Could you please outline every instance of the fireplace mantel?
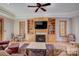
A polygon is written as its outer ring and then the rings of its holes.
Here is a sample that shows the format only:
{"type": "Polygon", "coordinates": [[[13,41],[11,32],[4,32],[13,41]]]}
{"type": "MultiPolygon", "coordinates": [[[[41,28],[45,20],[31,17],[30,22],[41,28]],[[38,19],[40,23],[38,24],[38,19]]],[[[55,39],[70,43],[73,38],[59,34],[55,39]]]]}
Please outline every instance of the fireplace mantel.
{"type": "Polygon", "coordinates": [[[36,33],[37,36],[37,34],[40,35],[46,35],[48,33],[44,33],[40,32],[41,33],[36,33]]]}

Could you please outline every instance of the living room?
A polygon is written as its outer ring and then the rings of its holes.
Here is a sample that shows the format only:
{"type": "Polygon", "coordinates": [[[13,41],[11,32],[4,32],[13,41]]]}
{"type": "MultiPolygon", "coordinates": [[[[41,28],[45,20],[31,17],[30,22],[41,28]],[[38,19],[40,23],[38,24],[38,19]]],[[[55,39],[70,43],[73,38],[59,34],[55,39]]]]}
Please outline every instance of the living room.
{"type": "Polygon", "coordinates": [[[79,17],[79,4],[77,3],[64,3],[66,4],[62,3],[8,3],[10,4],[6,3],[1,3],[3,4],[0,4],[0,33],[1,31],[0,36],[0,45],[1,49],[0,49],[3,54],[0,54],[1,55],[5,55],[5,54],[7,55],[18,56],[16,55],[21,56],[41,56],[39,55],[44,56],[66,56],[71,55],[71,56],[75,55],[78,56],[79,54],[79,38],[78,33],[79,35],[78,28],[79,30],[78,26],[79,20],[78,21],[79,17]],[[6,47],[5,45],[6,43],[6,47]],[[19,50],[21,51],[18,51],[19,50]]]}

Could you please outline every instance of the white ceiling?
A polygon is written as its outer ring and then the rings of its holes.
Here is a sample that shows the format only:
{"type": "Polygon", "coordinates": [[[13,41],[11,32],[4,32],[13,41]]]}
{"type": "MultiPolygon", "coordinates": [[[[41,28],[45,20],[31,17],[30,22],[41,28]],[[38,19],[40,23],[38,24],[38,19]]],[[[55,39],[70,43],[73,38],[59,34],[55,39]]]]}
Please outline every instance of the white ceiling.
{"type": "Polygon", "coordinates": [[[9,3],[11,4],[5,3],[1,3],[3,4],[0,4],[2,6],[14,14],[15,14],[16,18],[22,18],[35,17],[40,16],[38,17],[45,16],[72,16],[72,14],[74,14],[75,12],[75,14],[79,12],[79,3],[52,3],[51,6],[43,7],[48,11],[44,12],[43,11],[39,9],[37,13],[35,13],[35,9],[37,8],[29,8],[26,6],[31,5],[37,5],[34,3],[9,3]]]}

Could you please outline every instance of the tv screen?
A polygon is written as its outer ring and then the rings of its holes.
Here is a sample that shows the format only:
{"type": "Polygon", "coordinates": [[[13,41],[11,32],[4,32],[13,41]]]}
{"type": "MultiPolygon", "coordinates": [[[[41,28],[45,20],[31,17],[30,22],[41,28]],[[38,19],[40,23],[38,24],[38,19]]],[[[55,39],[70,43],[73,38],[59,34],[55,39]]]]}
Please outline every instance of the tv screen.
{"type": "Polygon", "coordinates": [[[35,24],[35,29],[47,29],[47,21],[36,21],[35,24]]]}

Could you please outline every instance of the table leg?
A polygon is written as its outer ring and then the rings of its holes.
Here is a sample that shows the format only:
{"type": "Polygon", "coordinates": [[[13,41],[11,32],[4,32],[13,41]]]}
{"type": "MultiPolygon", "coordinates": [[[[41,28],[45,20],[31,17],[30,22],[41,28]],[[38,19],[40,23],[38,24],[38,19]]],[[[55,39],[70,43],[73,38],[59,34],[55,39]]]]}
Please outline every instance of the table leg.
{"type": "Polygon", "coordinates": [[[44,56],[46,56],[46,50],[44,50],[44,56]]]}

